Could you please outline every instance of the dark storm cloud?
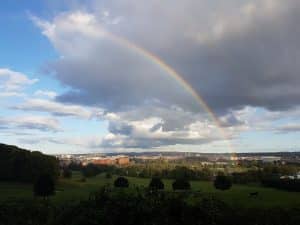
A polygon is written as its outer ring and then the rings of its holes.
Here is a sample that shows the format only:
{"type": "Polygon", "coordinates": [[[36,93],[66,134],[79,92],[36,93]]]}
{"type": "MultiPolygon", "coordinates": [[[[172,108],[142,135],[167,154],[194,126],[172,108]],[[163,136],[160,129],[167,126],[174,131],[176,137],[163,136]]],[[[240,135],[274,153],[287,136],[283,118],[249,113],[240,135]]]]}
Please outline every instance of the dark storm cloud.
{"type": "Polygon", "coordinates": [[[177,71],[207,103],[220,118],[223,129],[246,126],[246,122],[235,116],[234,111],[242,110],[245,106],[265,108],[270,111],[288,111],[300,105],[300,26],[300,2],[291,0],[251,0],[243,1],[235,0],[221,1],[195,0],[177,1],[153,1],[127,0],[126,3],[117,1],[96,1],[84,10],[67,12],[56,16],[53,20],[48,22],[33,18],[62,57],[48,66],[49,71],[60,81],[72,89],[57,97],[56,101],[86,105],[99,106],[108,112],[112,112],[122,116],[120,121],[109,120],[109,131],[115,138],[102,140],[103,147],[152,147],[175,144],[198,144],[210,142],[217,139],[199,133],[196,138],[190,138],[197,130],[206,128],[190,128],[199,121],[204,123],[203,110],[187,90],[173,78],[161,67],[135,49],[105,36],[106,29],[119,37],[124,37],[133,43],[155,54],[177,71]],[[131,121],[139,121],[143,124],[143,119],[152,117],[161,118],[163,123],[159,121],[147,130],[138,130],[138,126],[133,125],[131,121]],[[175,137],[170,133],[175,131],[175,137]]]}
{"type": "MultiPolygon", "coordinates": [[[[107,9],[111,6],[111,11],[121,15],[124,20],[114,26],[105,24],[105,28],[116,30],[122,35],[156,53],[179,72],[216,112],[224,112],[231,108],[240,108],[247,105],[264,107],[273,110],[284,110],[300,104],[300,92],[298,87],[300,83],[300,66],[298,62],[300,58],[299,39],[300,41],[299,15],[300,3],[289,0],[284,2],[270,0],[268,4],[260,4],[254,1],[247,1],[255,6],[251,15],[242,15],[248,18],[246,23],[239,22],[241,9],[237,8],[231,12],[224,13],[223,18],[225,24],[221,33],[205,32],[203,17],[199,16],[191,20],[191,16],[182,14],[180,24],[174,14],[178,12],[183,13],[175,7],[173,11],[169,7],[151,8],[151,13],[166,16],[167,20],[157,17],[150,17],[149,13],[143,14],[123,5],[117,7],[113,4],[107,5],[107,9]],[[206,40],[196,37],[203,34],[207,36],[206,40]],[[153,31],[146,30],[149,24],[153,31]],[[163,34],[159,32],[168,27],[163,34]],[[229,13],[237,16],[228,17],[229,13]]],[[[155,99],[168,104],[174,104],[193,111],[198,110],[195,103],[182,87],[163,74],[157,67],[139,55],[116,43],[103,39],[96,40],[85,35],[80,35],[81,28],[69,33],[65,25],[59,28],[62,19],[69,20],[70,26],[79,23],[80,19],[71,19],[64,15],[53,21],[58,28],[55,35],[49,37],[65,57],[52,65],[52,69],[59,80],[77,90],[68,92],[57,98],[61,101],[100,105],[110,110],[118,110],[123,107],[141,105],[146,101],[155,99]],[[68,39],[76,48],[72,49],[60,46],[68,39]],[[78,56],[79,52],[85,56],[78,56]]],[[[97,28],[102,29],[103,18],[97,15],[88,23],[92,29],[97,28]]],[[[196,16],[196,11],[192,10],[192,6],[201,8],[201,5],[187,1],[185,7],[190,10],[192,16],[196,16]]],[[[135,4],[143,12],[142,4],[135,1],[128,1],[135,4]]],[[[217,26],[212,21],[210,26],[217,26]]],[[[209,4],[203,5],[209,8],[209,4]]]]}

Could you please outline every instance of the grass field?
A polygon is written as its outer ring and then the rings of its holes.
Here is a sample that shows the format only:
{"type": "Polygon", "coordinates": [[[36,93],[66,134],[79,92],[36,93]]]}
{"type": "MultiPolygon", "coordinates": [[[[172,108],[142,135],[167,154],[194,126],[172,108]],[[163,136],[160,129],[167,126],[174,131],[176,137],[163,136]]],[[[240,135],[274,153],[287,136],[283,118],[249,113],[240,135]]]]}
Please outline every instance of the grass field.
{"type": "MultiPolygon", "coordinates": [[[[298,193],[282,191],[274,189],[257,186],[235,185],[229,190],[225,191],[219,191],[214,188],[212,182],[193,181],[191,183],[193,191],[199,191],[204,195],[213,195],[221,199],[230,204],[238,205],[246,207],[271,207],[275,206],[288,207],[300,205],[300,194],[298,193]],[[249,192],[255,192],[259,192],[259,196],[256,198],[249,198],[249,192]]],[[[88,178],[85,183],[80,181],[81,177],[80,173],[74,172],[72,179],[64,179],[60,180],[57,189],[56,195],[50,199],[57,204],[69,201],[74,201],[87,199],[90,193],[98,190],[102,186],[106,184],[112,184],[116,176],[109,179],[105,178],[104,173],[92,178],[88,178]]],[[[32,189],[32,185],[15,183],[10,183],[0,182],[0,201],[4,201],[12,199],[29,199],[33,198],[32,189]]],[[[149,179],[128,177],[131,187],[135,185],[140,186],[147,186],[149,182],[149,179]]],[[[173,180],[164,180],[166,190],[172,190],[171,185],[173,180]]]]}

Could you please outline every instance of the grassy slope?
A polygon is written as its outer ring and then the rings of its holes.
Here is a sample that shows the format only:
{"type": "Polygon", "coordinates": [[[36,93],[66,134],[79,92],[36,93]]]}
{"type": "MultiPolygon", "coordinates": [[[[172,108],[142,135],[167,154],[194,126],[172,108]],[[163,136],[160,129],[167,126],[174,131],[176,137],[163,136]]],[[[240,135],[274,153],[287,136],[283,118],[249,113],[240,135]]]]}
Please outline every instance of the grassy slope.
{"type": "MultiPolygon", "coordinates": [[[[205,182],[195,181],[191,182],[193,191],[201,191],[204,195],[211,194],[215,195],[229,203],[248,207],[255,206],[263,207],[280,206],[287,207],[295,205],[300,205],[300,193],[294,193],[256,186],[234,185],[229,191],[221,191],[215,190],[211,182],[205,182]],[[249,193],[259,191],[259,198],[249,198],[249,193]]],[[[97,190],[101,186],[105,184],[112,184],[115,177],[109,179],[105,178],[103,174],[93,178],[89,178],[86,182],[80,182],[81,175],[78,173],[73,173],[72,179],[68,180],[64,179],[60,181],[57,187],[57,193],[52,199],[55,203],[60,203],[72,200],[86,199],[90,193],[97,190]]],[[[18,199],[23,198],[33,198],[32,191],[32,186],[27,184],[7,183],[0,183],[0,201],[16,198],[18,199]]],[[[129,182],[133,186],[132,184],[140,186],[147,186],[149,182],[149,179],[137,178],[129,178],[129,182]]],[[[171,190],[171,186],[172,180],[164,180],[165,186],[167,190],[171,190]]]]}

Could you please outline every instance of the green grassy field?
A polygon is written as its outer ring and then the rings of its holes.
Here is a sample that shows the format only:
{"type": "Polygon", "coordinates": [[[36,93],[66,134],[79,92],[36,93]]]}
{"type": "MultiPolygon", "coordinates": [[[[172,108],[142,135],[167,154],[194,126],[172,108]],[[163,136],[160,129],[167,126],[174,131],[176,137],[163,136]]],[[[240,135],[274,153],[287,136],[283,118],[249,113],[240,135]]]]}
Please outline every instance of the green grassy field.
{"type": "MultiPolygon", "coordinates": [[[[300,194],[291,192],[282,191],[274,189],[257,186],[235,185],[229,190],[225,191],[219,191],[214,188],[212,182],[193,181],[191,183],[193,191],[200,191],[204,196],[209,195],[213,195],[221,199],[230,204],[238,205],[246,207],[271,207],[276,206],[289,207],[297,205],[300,205],[300,194]],[[249,192],[255,192],[259,191],[259,196],[256,198],[249,198],[249,192]]],[[[57,189],[56,195],[50,199],[57,204],[69,201],[75,201],[87,199],[90,193],[98,190],[102,186],[106,184],[112,184],[116,176],[108,179],[102,174],[92,178],[88,178],[85,183],[80,181],[81,177],[81,173],[73,173],[72,179],[64,179],[60,180],[57,189]]],[[[15,183],[10,183],[0,182],[0,201],[4,201],[12,199],[28,199],[33,198],[32,189],[32,185],[15,183]]],[[[149,182],[149,179],[128,177],[131,187],[136,186],[147,186],[149,182]]],[[[164,180],[166,190],[172,190],[171,185],[173,180],[164,180]]]]}

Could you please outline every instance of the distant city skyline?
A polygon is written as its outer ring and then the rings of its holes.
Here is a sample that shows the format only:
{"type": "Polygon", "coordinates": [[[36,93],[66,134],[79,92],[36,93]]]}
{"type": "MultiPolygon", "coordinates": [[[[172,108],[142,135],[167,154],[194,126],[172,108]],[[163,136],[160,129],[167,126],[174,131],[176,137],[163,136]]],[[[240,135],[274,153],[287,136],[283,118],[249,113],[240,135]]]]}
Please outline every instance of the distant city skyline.
{"type": "Polygon", "coordinates": [[[5,0],[0,3],[1,24],[0,39],[0,142],[50,154],[73,153],[163,151],[198,152],[271,152],[300,150],[300,69],[299,64],[300,30],[298,25],[300,2],[289,0],[238,0],[218,1],[200,0],[172,1],[114,0],[110,1],[94,0],[60,0],[30,1],[5,0]]]}

